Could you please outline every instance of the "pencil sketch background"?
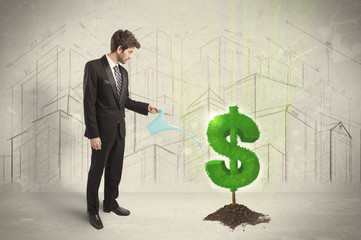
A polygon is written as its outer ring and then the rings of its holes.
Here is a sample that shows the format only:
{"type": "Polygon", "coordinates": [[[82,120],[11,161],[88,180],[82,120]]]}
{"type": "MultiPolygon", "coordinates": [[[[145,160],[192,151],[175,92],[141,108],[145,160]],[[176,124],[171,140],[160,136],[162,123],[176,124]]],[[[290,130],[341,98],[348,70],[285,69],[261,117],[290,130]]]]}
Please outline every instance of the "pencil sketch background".
{"type": "Polygon", "coordinates": [[[255,239],[360,239],[361,125],[361,2],[357,0],[281,1],[276,0],[240,1],[177,1],[155,0],[93,1],[1,0],[0,5],[0,67],[1,77],[0,100],[0,182],[1,236],[5,239],[62,239],[66,237],[81,239],[105,238],[146,239],[217,239],[221,238],[236,239],[242,237],[255,239]],[[125,66],[130,75],[130,94],[133,99],[149,102],[163,109],[167,123],[185,129],[201,141],[206,150],[201,151],[193,140],[179,132],[172,131],[150,136],[145,127],[157,116],[139,116],[130,111],[126,112],[127,134],[123,176],[120,188],[120,203],[133,211],[129,219],[101,213],[106,229],[96,234],[87,223],[84,192],[90,160],[90,148],[88,140],[83,137],[84,132],[82,98],[83,69],[86,62],[109,52],[109,41],[116,29],[130,29],[142,45],[125,66]],[[261,138],[253,144],[237,143],[255,151],[260,161],[261,173],[254,183],[237,191],[237,201],[248,206],[254,210],[270,214],[272,221],[267,225],[249,226],[244,233],[241,228],[231,232],[222,225],[200,221],[203,217],[230,201],[230,191],[214,186],[204,171],[204,163],[221,157],[207,145],[206,131],[208,123],[215,115],[227,113],[232,105],[237,105],[240,111],[253,119],[260,126],[261,138]]]}
{"type": "Polygon", "coordinates": [[[36,191],[47,186],[60,185],[80,190],[84,189],[90,157],[90,147],[83,135],[82,87],[83,67],[86,61],[100,57],[109,51],[109,39],[116,29],[129,29],[135,34],[142,46],[126,66],[130,76],[131,97],[157,105],[164,110],[167,123],[183,128],[201,140],[206,149],[202,152],[191,139],[176,132],[169,132],[151,137],[145,127],[155,116],[143,117],[127,111],[127,139],[124,176],[122,184],[123,191],[217,191],[205,174],[204,163],[218,157],[208,146],[205,133],[209,120],[217,114],[226,113],[230,105],[238,105],[241,111],[254,119],[261,128],[261,138],[255,143],[247,146],[258,154],[261,165],[260,178],[244,190],[259,191],[291,190],[296,185],[306,190],[323,190],[331,188],[360,185],[360,158],[361,112],[360,108],[361,46],[361,7],[359,1],[233,1],[226,2],[214,1],[181,1],[111,1],[75,1],[1,1],[1,121],[2,125],[0,150],[1,154],[0,174],[2,183],[17,182],[23,190],[36,191]]]}

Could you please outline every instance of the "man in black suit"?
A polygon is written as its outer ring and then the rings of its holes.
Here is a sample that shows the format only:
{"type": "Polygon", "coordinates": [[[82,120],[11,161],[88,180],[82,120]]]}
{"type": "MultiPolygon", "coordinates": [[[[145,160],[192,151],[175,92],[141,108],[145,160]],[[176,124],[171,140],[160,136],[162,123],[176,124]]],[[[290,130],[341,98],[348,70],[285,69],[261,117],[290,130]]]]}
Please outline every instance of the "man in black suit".
{"type": "Polygon", "coordinates": [[[146,103],[135,101],[129,98],[128,83],[128,74],[126,69],[122,67],[119,63],[125,64],[130,59],[135,48],[140,48],[140,45],[131,32],[127,30],[118,30],[113,35],[111,39],[111,52],[98,59],[87,62],[85,66],[83,88],[84,86],[84,115],[86,128],[85,133],[85,137],[89,138],[92,149],[91,164],[89,171],[87,185],[87,210],[90,224],[97,229],[103,228],[102,222],[99,216],[99,204],[98,191],[104,169],[105,167],[103,212],[112,212],[125,216],[130,214],[130,211],[119,206],[116,200],[119,194],[118,189],[121,178],[123,162],[126,130],[125,132],[125,108],[146,115],[150,112],[155,113],[159,112],[158,108],[152,106],[146,103]]]}

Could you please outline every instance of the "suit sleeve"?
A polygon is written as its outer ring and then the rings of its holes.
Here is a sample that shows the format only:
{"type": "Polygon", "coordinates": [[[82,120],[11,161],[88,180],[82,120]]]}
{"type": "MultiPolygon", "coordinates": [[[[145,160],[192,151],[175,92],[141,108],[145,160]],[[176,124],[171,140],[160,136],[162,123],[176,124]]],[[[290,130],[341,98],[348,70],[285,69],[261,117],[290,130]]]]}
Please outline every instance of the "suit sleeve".
{"type": "Polygon", "coordinates": [[[91,65],[89,61],[85,66],[84,72],[83,91],[84,98],[83,101],[84,113],[84,117],[86,128],[85,136],[90,139],[99,137],[99,134],[96,113],[96,109],[97,87],[97,75],[95,69],[91,65]]]}
{"type": "Polygon", "coordinates": [[[141,102],[132,100],[129,96],[129,92],[127,87],[126,92],[125,107],[128,109],[133,111],[144,115],[148,115],[148,103],[141,102]]]}

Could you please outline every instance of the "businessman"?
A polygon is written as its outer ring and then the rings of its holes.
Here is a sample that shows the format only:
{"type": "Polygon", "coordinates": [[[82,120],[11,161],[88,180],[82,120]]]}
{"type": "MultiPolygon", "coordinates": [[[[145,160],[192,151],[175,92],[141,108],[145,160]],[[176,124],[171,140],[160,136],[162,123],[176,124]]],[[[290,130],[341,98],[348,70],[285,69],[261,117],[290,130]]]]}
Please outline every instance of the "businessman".
{"type": "Polygon", "coordinates": [[[85,66],[83,88],[84,86],[84,116],[86,128],[85,135],[90,141],[92,150],[91,163],[88,175],[87,188],[87,211],[90,223],[94,228],[99,229],[103,228],[102,222],[99,216],[99,203],[98,192],[104,168],[104,192],[103,211],[108,213],[113,212],[118,215],[125,216],[129,215],[131,211],[119,206],[116,200],[119,194],[118,187],[121,179],[123,163],[126,130],[125,125],[125,108],[141,114],[146,115],[150,112],[154,114],[159,112],[159,109],[149,104],[132,100],[129,96],[128,85],[128,71],[119,64],[124,64],[130,59],[135,48],[139,49],[140,45],[132,33],[127,30],[118,30],[113,35],[111,39],[110,52],[98,59],[87,62],[85,66]]]}

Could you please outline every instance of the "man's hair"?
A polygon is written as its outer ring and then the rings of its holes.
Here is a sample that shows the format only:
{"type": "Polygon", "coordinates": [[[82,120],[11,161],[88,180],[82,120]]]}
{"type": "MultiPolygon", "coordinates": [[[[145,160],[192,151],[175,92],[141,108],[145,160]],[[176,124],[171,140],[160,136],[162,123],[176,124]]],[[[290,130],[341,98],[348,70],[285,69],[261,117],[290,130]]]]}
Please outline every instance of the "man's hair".
{"type": "Polygon", "coordinates": [[[123,51],[130,47],[135,47],[138,49],[140,48],[140,44],[139,43],[131,32],[127,30],[119,30],[115,32],[112,37],[111,40],[110,48],[111,52],[115,52],[119,46],[121,46],[123,51]]]}

